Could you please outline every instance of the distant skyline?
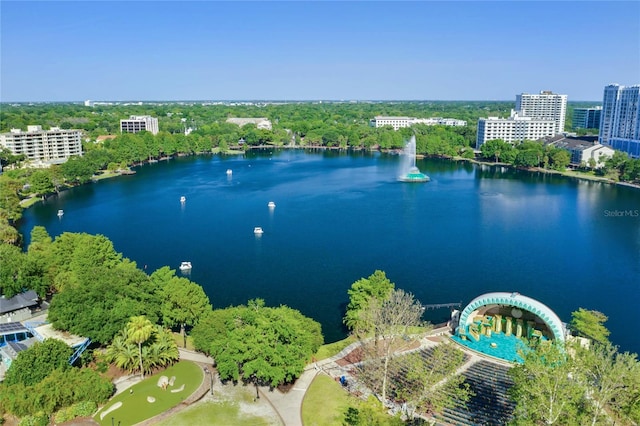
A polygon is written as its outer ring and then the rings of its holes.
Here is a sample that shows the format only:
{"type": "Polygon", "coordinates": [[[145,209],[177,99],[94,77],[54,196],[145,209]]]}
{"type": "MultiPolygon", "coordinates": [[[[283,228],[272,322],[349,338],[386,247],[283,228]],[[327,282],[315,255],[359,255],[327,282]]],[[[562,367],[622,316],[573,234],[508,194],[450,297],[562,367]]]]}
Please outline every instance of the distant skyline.
{"type": "Polygon", "coordinates": [[[640,1],[424,1],[286,2],[150,1],[126,2],[74,1],[1,1],[0,6],[0,102],[42,101],[217,100],[515,100],[515,94],[547,90],[568,95],[568,101],[602,101],[604,85],[615,83],[626,85],[640,84],[640,1]]]}

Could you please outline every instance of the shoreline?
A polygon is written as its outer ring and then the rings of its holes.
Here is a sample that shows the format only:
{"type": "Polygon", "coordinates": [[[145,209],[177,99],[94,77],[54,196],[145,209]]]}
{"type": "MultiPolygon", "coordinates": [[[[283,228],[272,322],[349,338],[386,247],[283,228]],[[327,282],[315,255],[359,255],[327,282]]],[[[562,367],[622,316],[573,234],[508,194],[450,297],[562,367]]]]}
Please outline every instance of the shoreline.
{"type": "MultiPolygon", "coordinates": [[[[584,174],[580,172],[572,171],[559,171],[541,168],[540,167],[526,168],[518,167],[508,163],[494,162],[485,161],[474,158],[435,156],[431,156],[423,154],[417,154],[415,158],[419,159],[434,158],[457,162],[463,161],[482,166],[494,166],[507,167],[511,169],[531,172],[535,172],[561,176],[591,182],[595,182],[613,185],[618,185],[635,189],[640,190],[640,184],[616,181],[608,178],[584,174]]],[[[217,149],[210,152],[202,152],[190,154],[175,154],[175,156],[162,157],[162,161],[168,161],[176,157],[208,155],[239,155],[244,154],[247,150],[262,149],[291,149],[332,150],[357,151],[367,150],[366,148],[358,147],[346,147],[304,146],[284,145],[280,146],[266,145],[249,146],[246,150],[236,147],[231,147],[223,153],[217,149]]],[[[99,182],[101,180],[122,176],[136,175],[135,170],[131,170],[132,167],[137,167],[157,163],[159,160],[146,160],[142,162],[132,165],[129,169],[116,172],[105,171],[92,177],[90,181],[84,184],[99,182]]],[[[26,209],[45,200],[54,193],[47,196],[30,196],[20,201],[21,208],[26,209]]],[[[384,150],[376,149],[368,149],[372,152],[390,153],[397,152],[397,149],[388,149],[384,150]]],[[[58,193],[75,187],[80,185],[65,186],[58,193]]]]}

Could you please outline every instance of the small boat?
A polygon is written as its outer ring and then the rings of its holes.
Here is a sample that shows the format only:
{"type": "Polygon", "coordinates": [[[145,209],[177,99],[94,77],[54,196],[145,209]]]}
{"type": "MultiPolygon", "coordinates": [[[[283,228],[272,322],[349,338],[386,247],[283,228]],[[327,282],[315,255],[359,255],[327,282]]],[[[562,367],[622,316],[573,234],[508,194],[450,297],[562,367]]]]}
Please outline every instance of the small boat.
{"type": "Polygon", "coordinates": [[[185,261],[186,262],[182,262],[179,268],[182,271],[188,271],[192,269],[192,267],[191,262],[185,261]]]}
{"type": "Polygon", "coordinates": [[[259,235],[264,233],[263,229],[260,227],[255,227],[254,230],[254,234],[255,234],[259,235]]]}
{"type": "Polygon", "coordinates": [[[185,196],[181,196],[180,198],[180,202],[183,203],[187,202],[186,201],[186,197],[185,196]]]}
{"type": "Polygon", "coordinates": [[[59,211],[58,209],[57,215],[58,217],[62,217],[64,214],[64,212],[61,208],[59,211]]]}
{"type": "Polygon", "coordinates": [[[268,207],[271,208],[275,208],[276,205],[275,204],[273,201],[271,201],[268,203],[268,207]]]}
{"type": "Polygon", "coordinates": [[[227,169],[226,172],[227,175],[232,175],[232,173],[233,173],[231,169],[227,169]]]}

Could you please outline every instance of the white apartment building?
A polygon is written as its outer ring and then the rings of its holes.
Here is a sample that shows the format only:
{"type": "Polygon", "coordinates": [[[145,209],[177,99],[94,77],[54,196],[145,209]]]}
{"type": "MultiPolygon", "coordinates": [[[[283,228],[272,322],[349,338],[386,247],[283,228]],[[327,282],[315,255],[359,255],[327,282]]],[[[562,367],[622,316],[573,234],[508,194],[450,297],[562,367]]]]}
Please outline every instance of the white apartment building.
{"type": "Polygon", "coordinates": [[[137,133],[143,131],[147,131],[155,135],[159,132],[158,119],[147,115],[143,116],[137,116],[133,115],[128,119],[120,119],[120,127],[121,133],[137,133]]]}
{"type": "Polygon", "coordinates": [[[376,116],[375,118],[370,120],[370,126],[377,128],[387,126],[392,126],[395,130],[412,126],[414,124],[436,125],[455,126],[466,126],[467,122],[466,121],[449,118],[434,117],[430,118],[422,118],[395,116],[376,116]]]}
{"type": "Polygon", "coordinates": [[[564,132],[565,121],[566,113],[567,95],[554,94],[552,91],[541,91],[540,94],[531,94],[523,93],[516,96],[516,104],[515,109],[523,116],[530,117],[541,120],[552,120],[556,121],[555,133],[558,134],[564,132]]]}
{"type": "Polygon", "coordinates": [[[476,149],[479,149],[486,142],[490,140],[500,139],[509,143],[519,143],[528,140],[538,140],[546,136],[552,136],[556,134],[557,124],[555,120],[545,119],[536,119],[528,116],[524,116],[519,112],[512,110],[509,118],[492,117],[484,118],[480,118],[478,122],[477,131],[476,149]]]}
{"type": "Polygon", "coordinates": [[[272,125],[271,121],[266,118],[228,118],[225,122],[238,125],[240,127],[250,123],[255,124],[257,129],[272,130],[272,125]]]}
{"type": "Polygon", "coordinates": [[[604,92],[599,135],[599,142],[614,149],[626,152],[633,158],[640,158],[640,85],[636,85],[627,87],[616,84],[605,86],[604,92]]]}
{"type": "Polygon", "coordinates": [[[43,130],[40,125],[29,125],[26,132],[19,129],[12,129],[7,133],[0,134],[0,146],[6,148],[14,155],[24,154],[28,160],[32,162],[37,166],[44,166],[55,164],[64,163],[69,157],[75,155],[82,156],[82,134],[80,130],[66,130],[51,126],[50,130],[43,130]]]}

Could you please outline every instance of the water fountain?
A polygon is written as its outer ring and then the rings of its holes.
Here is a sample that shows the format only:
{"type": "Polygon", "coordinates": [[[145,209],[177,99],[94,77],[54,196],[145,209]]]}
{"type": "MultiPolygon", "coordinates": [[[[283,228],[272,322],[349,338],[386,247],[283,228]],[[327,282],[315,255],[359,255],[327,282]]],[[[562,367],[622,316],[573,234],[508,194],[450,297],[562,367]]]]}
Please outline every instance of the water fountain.
{"type": "Polygon", "coordinates": [[[403,149],[400,173],[397,179],[403,182],[426,182],[430,180],[428,176],[420,171],[416,166],[416,143],[415,136],[412,136],[403,149]]]}

